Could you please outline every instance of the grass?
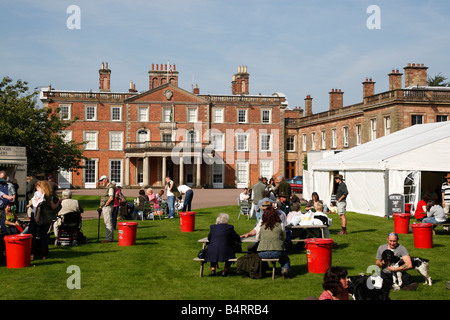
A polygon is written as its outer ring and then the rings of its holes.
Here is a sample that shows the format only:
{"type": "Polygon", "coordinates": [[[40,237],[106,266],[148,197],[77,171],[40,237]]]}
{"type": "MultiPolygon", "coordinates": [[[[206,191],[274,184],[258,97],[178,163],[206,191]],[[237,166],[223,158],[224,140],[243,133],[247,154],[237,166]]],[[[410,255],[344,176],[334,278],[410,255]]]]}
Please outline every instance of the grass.
{"type": "MultiPolygon", "coordinates": [[[[43,300],[238,300],[302,300],[309,296],[319,296],[322,291],[321,284],[323,275],[308,273],[305,249],[300,245],[289,249],[293,278],[285,280],[281,277],[278,264],[276,279],[272,280],[268,272],[266,278],[257,280],[235,274],[235,265],[227,278],[209,276],[209,266],[206,266],[203,279],[199,277],[199,263],[192,261],[201,247],[197,240],[207,235],[218,214],[222,212],[230,213],[230,222],[240,235],[252,229],[256,220],[238,219],[238,206],[229,206],[196,210],[195,232],[181,232],[179,218],[171,219],[139,221],[136,246],[122,247],[118,245],[118,231],[115,232],[115,242],[107,244],[97,242],[97,219],[83,221],[82,231],[89,238],[89,243],[78,247],[58,247],[51,245],[49,259],[32,261],[30,268],[8,269],[3,263],[0,267],[0,292],[2,300],[32,299],[43,300]],[[68,267],[74,265],[80,268],[81,289],[68,289],[67,282],[72,273],[67,273],[68,267]]],[[[338,245],[332,251],[333,264],[345,267],[351,275],[367,272],[367,268],[374,264],[376,251],[379,245],[386,242],[387,233],[394,230],[394,221],[350,212],[347,216],[349,235],[338,237],[339,225],[338,216],[333,214],[333,224],[330,228],[331,237],[338,245]]],[[[449,300],[450,291],[445,288],[448,277],[448,248],[450,244],[450,235],[440,228],[436,232],[433,249],[414,249],[413,234],[400,235],[400,243],[406,246],[412,256],[420,256],[430,260],[430,273],[433,279],[433,287],[419,285],[417,291],[400,291],[391,293],[391,300],[449,300]]],[[[99,197],[77,196],[85,208],[96,209],[99,197]]],[[[422,279],[416,270],[409,271],[415,281],[422,283],[422,279]]],[[[104,238],[105,226],[100,221],[100,241],[104,238]]]]}

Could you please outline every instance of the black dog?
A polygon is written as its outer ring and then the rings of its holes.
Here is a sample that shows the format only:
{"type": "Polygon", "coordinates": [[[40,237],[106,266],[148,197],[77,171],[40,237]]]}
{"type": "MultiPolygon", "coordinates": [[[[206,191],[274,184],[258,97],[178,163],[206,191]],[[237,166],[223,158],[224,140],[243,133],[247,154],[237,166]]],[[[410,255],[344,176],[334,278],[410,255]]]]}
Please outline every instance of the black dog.
{"type": "MultiPolygon", "coordinates": [[[[429,268],[429,260],[423,258],[417,257],[411,257],[412,267],[416,269],[421,275],[425,277],[425,281],[424,285],[427,284],[430,286],[432,285],[432,280],[428,272],[429,268]]],[[[382,258],[383,268],[390,266],[399,267],[405,263],[402,258],[395,256],[392,250],[386,249],[382,254],[382,258]]],[[[402,285],[402,275],[401,271],[392,273],[393,281],[393,289],[398,290],[402,285]]]]}
{"type": "Polygon", "coordinates": [[[389,283],[378,276],[359,275],[357,276],[352,276],[348,277],[348,293],[351,294],[354,300],[390,300],[389,295],[391,287],[389,283]]]}

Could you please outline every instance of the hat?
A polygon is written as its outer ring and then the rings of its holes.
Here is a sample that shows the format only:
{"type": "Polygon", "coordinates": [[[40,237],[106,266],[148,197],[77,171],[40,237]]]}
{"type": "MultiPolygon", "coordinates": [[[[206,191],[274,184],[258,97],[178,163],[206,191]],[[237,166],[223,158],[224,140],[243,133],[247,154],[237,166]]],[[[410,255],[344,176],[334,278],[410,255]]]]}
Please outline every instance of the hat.
{"type": "Polygon", "coordinates": [[[340,175],[335,175],[335,177],[333,178],[343,180],[343,176],[339,174],[340,175]]]}
{"type": "Polygon", "coordinates": [[[104,175],[100,177],[99,181],[102,181],[103,179],[107,179],[109,178],[105,175],[104,175]]]}
{"type": "Polygon", "coordinates": [[[450,173],[449,173],[444,177],[446,178],[450,178],[450,173]]]}
{"type": "Polygon", "coordinates": [[[262,202],[264,203],[261,205],[261,208],[265,209],[270,207],[272,206],[272,202],[270,201],[266,201],[268,200],[262,202]]]}

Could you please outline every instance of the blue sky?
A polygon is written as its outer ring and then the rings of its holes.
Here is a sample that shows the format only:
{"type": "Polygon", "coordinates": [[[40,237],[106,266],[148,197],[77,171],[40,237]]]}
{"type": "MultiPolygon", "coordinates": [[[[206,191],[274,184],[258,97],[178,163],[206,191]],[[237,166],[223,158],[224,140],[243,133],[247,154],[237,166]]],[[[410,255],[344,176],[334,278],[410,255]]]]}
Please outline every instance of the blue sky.
{"type": "Polygon", "coordinates": [[[386,1],[344,0],[340,1],[302,0],[211,0],[61,1],[0,1],[0,75],[28,81],[31,88],[51,86],[57,89],[98,91],[98,71],[102,62],[108,62],[111,70],[111,91],[127,91],[131,79],[139,92],[148,90],[148,72],[153,64],[173,63],[180,73],[179,86],[190,91],[193,80],[199,86],[201,94],[231,94],[231,78],[241,64],[247,66],[250,74],[250,94],[269,94],[282,91],[287,97],[290,107],[304,106],[304,99],[309,93],[313,99],[313,113],[329,110],[329,90],[338,88],[344,91],[344,106],[362,101],[362,82],[367,77],[374,79],[376,93],[388,90],[388,74],[394,67],[402,72],[407,63],[422,63],[429,68],[428,75],[434,76],[440,73],[450,78],[450,65],[448,58],[450,43],[450,1],[422,1],[406,0],[386,1]],[[66,23],[72,14],[65,12],[71,4],[80,7],[80,29],[68,29],[66,23]],[[380,7],[380,29],[369,29],[366,23],[373,13],[366,13],[370,4],[380,7]]]}

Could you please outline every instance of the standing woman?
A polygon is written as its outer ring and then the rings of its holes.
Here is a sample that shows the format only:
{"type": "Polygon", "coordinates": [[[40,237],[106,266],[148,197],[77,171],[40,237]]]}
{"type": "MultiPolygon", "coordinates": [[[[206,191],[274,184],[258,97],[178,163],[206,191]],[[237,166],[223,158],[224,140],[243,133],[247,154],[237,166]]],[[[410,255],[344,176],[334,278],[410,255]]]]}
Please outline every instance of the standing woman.
{"type": "Polygon", "coordinates": [[[231,262],[227,261],[230,259],[235,258],[235,253],[233,249],[234,244],[241,241],[240,236],[235,231],[233,225],[229,225],[229,215],[221,212],[216,219],[216,224],[210,226],[210,231],[208,236],[209,246],[208,244],[205,260],[206,261],[211,263],[211,272],[210,276],[214,276],[216,274],[217,262],[225,262],[225,266],[221,276],[227,276],[231,262]]]}
{"type": "Polygon", "coordinates": [[[32,243],[32,258],[33,260],[35,255],[39,255],[45,260],[49,253],[48,246],[49,239],[48,234],[52,221],[56,216],[60,208],[61,200],[53,201],[51,200],[54,195],[48,182],[49,181],[41,180],[36,183],[36,190],[41,192],[43,195],[43,200],[38,205],[35,212],[32,213],[29,228],[29,233],[33,234],[32,243]]]}
{"type": "Polygon", "coordinates": [[[278,258],[281,265],[281,272],[284,278],[290,278],[290,260],[286,252],[284,242],[286,239],[286,232],[282,226],[281,219],[276,209],[274,209],[270,201],[264,201],[262,207],[264,210],[263,212],[261,226],[259,231],[256,236],[259,241],[257,249],[259,257],[263,259],[273,259],[278,258]]]}

